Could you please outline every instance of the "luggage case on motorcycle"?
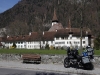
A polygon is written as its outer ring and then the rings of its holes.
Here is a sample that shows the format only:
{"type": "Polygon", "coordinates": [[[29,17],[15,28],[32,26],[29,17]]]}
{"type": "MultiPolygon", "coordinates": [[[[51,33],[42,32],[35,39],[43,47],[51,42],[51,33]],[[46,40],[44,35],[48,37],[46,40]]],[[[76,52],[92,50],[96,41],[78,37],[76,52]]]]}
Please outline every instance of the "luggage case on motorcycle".
{"type": "Polygon", "coordinates": [[[86,57],[82,57],[82,61],[84,64],[89,63],[90,63],[90,60],[88,56],[84,56],[86,57]]]}

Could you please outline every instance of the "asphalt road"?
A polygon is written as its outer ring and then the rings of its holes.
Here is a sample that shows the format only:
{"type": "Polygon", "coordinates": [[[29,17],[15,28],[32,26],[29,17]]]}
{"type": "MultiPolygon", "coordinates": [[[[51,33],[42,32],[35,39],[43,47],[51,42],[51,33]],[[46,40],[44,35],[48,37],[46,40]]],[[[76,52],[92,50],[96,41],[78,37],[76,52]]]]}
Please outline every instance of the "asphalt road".
{"type": "Polygon", "coordinates": [[[36,71],[24,70],[14,69],[4,68],[0,68],[0,75],[72,75],[70,74],[63,74],[59,73],[61,74],[57,73],[45,72],[41,72],[37,71],[36,73],[36,71]]]}
{"type": "Polygon", "coordinates": [[[96,65],[94,69],[95,70],[85,70],[73,68],[64,68],[63,64],[24,64],[20,61],[0,61],[0,75],[100,75],[100,65],[96,65]]]}

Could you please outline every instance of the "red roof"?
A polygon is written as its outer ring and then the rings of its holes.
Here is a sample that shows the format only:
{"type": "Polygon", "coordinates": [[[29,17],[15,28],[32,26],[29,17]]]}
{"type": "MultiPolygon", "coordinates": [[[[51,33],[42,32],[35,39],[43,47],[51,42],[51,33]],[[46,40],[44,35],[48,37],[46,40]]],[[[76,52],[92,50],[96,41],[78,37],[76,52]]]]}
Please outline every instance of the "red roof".
{"type": "Polygon", "coordinates": [[[51,32],[44,32],[43,39],[43,40],[47,41],[54,40],[54,39],[56,32],[57,31],[53,31],[51,32]]]}
{"type": "Polygon", "coordinates": [[[42,33],[34,32],[32,32],[29,38],[30,41],[36,41],[41,40],[42,36],[42,33]]]}
{"type": "MultiPolygon", "coordinates": [[[[63,37],[67,36],[67,38],[69,34],[72,34],[74,36],[80,36],[80,28],[68,28],[64,29],[59,29],[55,31],[47,31],[43,33],[45,34],[37,32],[33,32],[29,35],[24,35],[14,36],[4,37],[0,38],[0,41],[6,41],[10,42],[23,41],[40,41],[38,40],[44,41],[42,40],[47,41],[53,41],[54,39],[54,37],[63,37]]],[[[88,34],[84,29],[82,32],[82,36],[90,35],[91,37],[91,33],[89,30],[88,34]]]]}
{"type": "MultiPolygon", "coordinates": [[[[74,36],[80,36],[80,28],[67,28],[65,29],[61,29],[57,30],[56,35],[55,33],[55,37],[60,37],[69,36],[67,35],[72,34],[74,36]]],[[[90,35],[92,35],[90,33],[86,34],[86,31],[83,30],[82,33],[83,36],[90,35]]]]}

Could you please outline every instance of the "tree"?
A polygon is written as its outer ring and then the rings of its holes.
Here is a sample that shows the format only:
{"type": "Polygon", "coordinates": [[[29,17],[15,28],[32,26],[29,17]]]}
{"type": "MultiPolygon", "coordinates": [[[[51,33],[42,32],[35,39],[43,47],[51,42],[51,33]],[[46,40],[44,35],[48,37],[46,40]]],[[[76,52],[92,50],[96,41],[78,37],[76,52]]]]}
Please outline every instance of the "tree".
{"type": "Polygon", "coordinates": [[[100,33],[98,36],[94,41],[94,45],[95,49],[99,50],[100,48],[100,33]]]}
{"type": "Polygon", "coordinates": [[[49,51],[49,45],[50,44],[46,43],[45,49],[48,49],[49,51]]]}
{"type": "Polygon", "coordinates": [[[14,42],[12,46],[14,48],[16,48],[16,44],[14,42]]]}
{"type": "MultiPolygon", "coordinates": [[[[40,30],[44,29],[48,30],[50,28],[52,20],[54,8],[56,9],[56,13],[58,18],[60,22],[65,27],[69,26],[68,25],[69,16],[70,18],[72,27],[80,27],[81,18],[80,13],[82,6],[81,8],[81,3],[82,1],[84,5],[83,6],[83,15],[84,17],[83,26],[91,29],[94,34],[94,35],[98,35],[100,31],[100,4],[100,0],[52,0],[54,1],[50,0],[22,0],[17,3],[19,4],[17,4],[9,10],[5,11],[5,12],[0,14],[0,27],[7,27],[5,26],[14,27],[10,29],[13,29],[9,32],[15,35],[22,34],[24,33],[22,31],[20,33],[16,33],[15,32],[14,26],[16,25],[17,26],[16,21],[18,22],[18,21],[29,26],[27,27],[31,29],[27,31],[29,32],[32,31],[38,31],[39,24],[41,27],[40,27],[41,29],[40,30]],[[45,24],[45,28],[42,27],[44,26],[45,24]],[[15,24],[12,24],[14,23],[15,21],[15,24]],[[13,33],[12,30],[13,31],[14,31],[13,33]]],[[[18,31],[16,32],[20,31],[18,30],[19,28],[16,27],[16,28],[18,31]]],[[[20,28],[20,29],[21,30],[23,29],[20,28]]],[[[20,27],[20,25],[18,26],[20,27]]]]}
{"type": "Polygon", "coordinates": [[[24,22],[22,22],[18,20],[17,20],[13,22],[8,26],[7,30],[8,34],[17,36],[18,35],[24,35],[28,33],[28,29],[29,29],[28,25],[24,22]]]}

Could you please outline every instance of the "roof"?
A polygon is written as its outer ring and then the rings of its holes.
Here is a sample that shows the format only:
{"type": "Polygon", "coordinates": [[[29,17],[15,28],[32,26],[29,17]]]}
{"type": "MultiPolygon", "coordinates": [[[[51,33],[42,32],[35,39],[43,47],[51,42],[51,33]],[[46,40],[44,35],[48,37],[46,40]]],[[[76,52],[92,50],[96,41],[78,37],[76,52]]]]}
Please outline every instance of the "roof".
{"type": "Polygon", "coordinates": [[[3,37],[2,40],[5,41],[11,42],[22,41],[35,41],[39,40],[39,33],[37,32],[32,32],[31,35],[25,35],[13,36],[3,37]]]}
{"type": "Polygon", "coordinates": [[[34,32],[32,32],[29,38],[29,41],[38,41],[42,39],[42,33],[34,32]]]}
{"type": "MultiPolygon", "coordinates": [[[[0,38],[0,41],[12,42],[21,41],[41,41],[39,40],[46,41],[53,41],[54,39],[54,37],[68,37],[70,33],[71,34],[74,36],[80,36],[80,28],[65,28],[67,29],[61,28],[60,30],[60,28],[56,30],[55,28],[58,26],[54,25],[54,29],[51,28],[52,31],[46,31],[43,33],[35,32],[31,32],[31,34],[30,35],[26,35],[12,36],[4,37],[0,38]]],[[[87,31],[83,29],[82,32],[82,36],[86,36],[86,35],[91,37],[91,31],[87,31]]]]}
{"type": "Polygon", "coordinates": [[[59,31],[58,29],[55,35],[55,37],[61,37],[68,36],[68,31],[65,29],[60,29],[59,31]]]}
{"type": "MultiPolygon", "coordinates": [[[[65,29],[61,29],[57,30],[56,35],[55,33],[55,37],[64,37],[70,35],[68,34],[72,34],[74,36],[80,36],[80,28],[67,28],[65,29]]],[[[86,31],[83,30],[82,32],[82,36],[91,35],[89,32],[87,35],[86,31]]]]}
{"type": "Polygon", "coordinates": [[[50,32],[44,32],[43,39],[43,40],[47,41],[54,40],[54,39],[56,32],[57,31],[50,31],[52,32],[48,31],[50,32]]]}
{"type": "Polygon", "coordinates": [[[63,27],[61,23],[56,23],[58,24],[54,24],[49,30],[50,31],[55,31],[61,29],[63,29],[63,27]]]}

